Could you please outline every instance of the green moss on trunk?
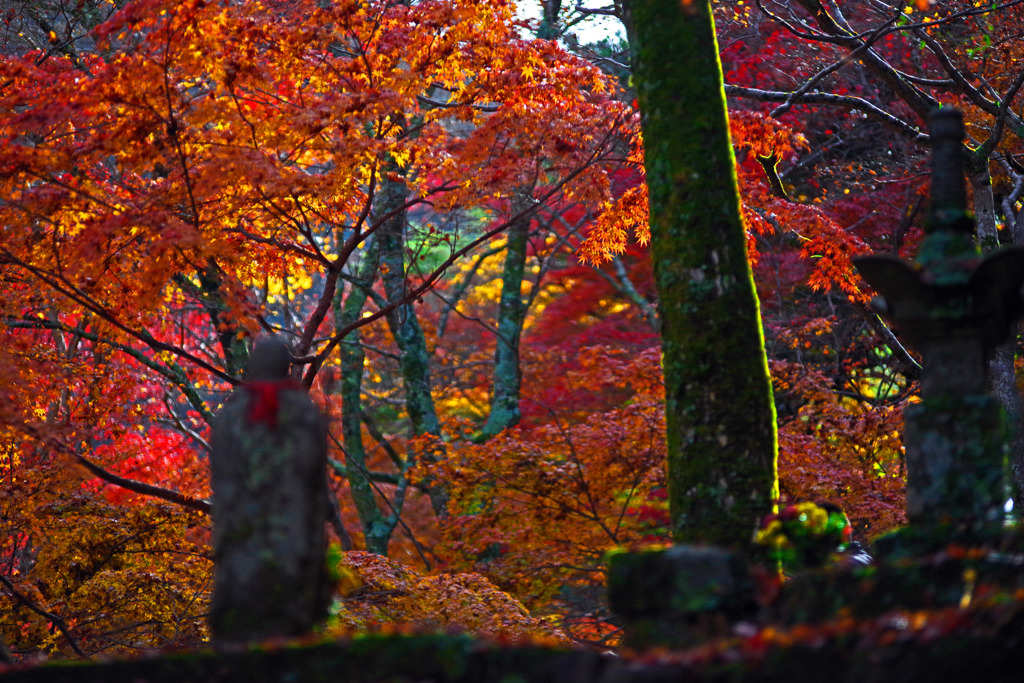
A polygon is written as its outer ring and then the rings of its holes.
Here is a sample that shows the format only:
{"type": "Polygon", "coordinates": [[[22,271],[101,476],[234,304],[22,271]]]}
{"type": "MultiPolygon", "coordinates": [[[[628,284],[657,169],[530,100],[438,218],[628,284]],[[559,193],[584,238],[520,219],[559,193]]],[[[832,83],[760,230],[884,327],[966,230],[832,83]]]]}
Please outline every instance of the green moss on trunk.
{"type": "Polygon", "coordinates": [[[633,0],[627,3],[637,96],[641,111],[650,201],[652,248],[662,324],[663,362],[666,388],[670,498],[675,541],[747,547],[758,517],[769,510],[777,494],[775,417],[758,304],[746,252],[746,234],[742,221],[715,33],[708,0],[633,0]]]}
{"type": "Polygon", "coordinates": [[[398,306],[386,317],[392,334],[400,350],[400,361],[405,389],[406,407],[416,435],[441,433],[431,393],[429,354],[413,301],[407,300],[409,296],[406,279],[405,244],[406,212],[403,207],[408,197],[408,190],[404,181],[386,178],[381,181],[379,213],[391,215],[381,223],[378,234],[380,258],[383,265],[381,277],[388,303],[398,306]]]}
{"type": "MultiPolygon", "coordinates": [[[[407,213],[404,207],[408,197],[408,187],[404,180],[385,177],[380,182],[378,213],[386,217],[382,222],[376,235],[382,269],[381,278],[388,304],[397,306],[386,316],[389,327],[400,352],[399,362],[402,374],[405,397],[405,405],[415,436],[432,435],[438,437],[435,445],[418,450],[413,457],[432,463],[444,456],[440,424],[432,397],[431,382],[430,354],[407,286],[405,260],[405,234],[407,222],[407,213]]],[[[435,515],[446,517],[448,495],[444,483],[430,480],[425,483],[435,515]]],[[[392,164],[388,172],[399,172],[397,166],[392,164]]]]}
{"type": "MultiPolygon", "coordinates": [[[[395,525],[394,521],[386,520],[377,502],[377,495],[369,478],[362,432],[362,387],[365,357],[360,333],[357,328],[347,335],[339,350],[341,375],[340,390],[342,398],[341,424],[346,464],[346,476],[349,482],[351,495],[359,517],[367,551],[387,556],[388,544],[395,525]]],[[[334,304],[336,329],[343,329],[356,322],[361,316],[378,265],[376,240],[371,238],[350,292],[342,304],[341,289],[337,293],[334,304]]]]}
{"type": "Polygon", "coordinates": [[[493,389],[489,417],[482,431],[482,438],[489,438],[518,423],[520,418],[519,406],[521,383],[521,372],[519,359],[520,335],[527,308],[523,298],[522,290],[527,252],[530,218],[525,217],[509,229],[502,282],[502,289],[498,317],[498,333],[493,376],[493,389]]]}

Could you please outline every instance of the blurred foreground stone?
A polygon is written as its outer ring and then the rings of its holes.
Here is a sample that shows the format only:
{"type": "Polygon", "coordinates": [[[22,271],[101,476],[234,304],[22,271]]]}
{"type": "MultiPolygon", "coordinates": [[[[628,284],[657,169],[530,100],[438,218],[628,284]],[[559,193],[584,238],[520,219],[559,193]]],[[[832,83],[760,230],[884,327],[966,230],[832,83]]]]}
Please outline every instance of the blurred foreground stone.
{"type": "Polygon", "coordinates": [[[328,516],[326,426],[318,408],[299,386],[289,381],[290,354],[285,344],[272,338],[257,342],[250,356],[245,383],[232,394],[214,420],[210,461],[213,496],[213,534],[215,558],[215,582],[210,624],[215,642],[222,643],[253,641],[278,636],[298,636],[309,632],[326,614],[329,598],[325,560],[326,547],[325,524],[328,516]]]}

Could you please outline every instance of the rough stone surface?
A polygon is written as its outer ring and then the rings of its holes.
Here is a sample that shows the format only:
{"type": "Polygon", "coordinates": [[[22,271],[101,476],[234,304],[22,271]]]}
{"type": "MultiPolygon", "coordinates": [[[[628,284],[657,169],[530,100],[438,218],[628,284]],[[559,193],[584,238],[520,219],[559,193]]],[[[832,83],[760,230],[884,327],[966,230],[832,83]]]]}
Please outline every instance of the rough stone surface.
{"type": "Polygon", "coordinates": [[[1017,247],[983,256],[974,239],[974,221],[966,210],[963,176],[963,124],[960,112],[939,109],[930,116],[933,147],[932,206],[925,239],[912,265],[890,255],[860,257],[853,261],[865,280],[882,295],[876,306],[900,328],[901,337],[922,354],[921,403],[905,410],[905,442],[907,470],[907,515],[911,524],[1000,522],[1005,490],[1002,480],[1007,439],[999,404],[988,396],[987,362],[1024,310],[1020,289],[1024,281],[1024,250],[1017,247]]]}
{"type": "Polygon", "coordinates": [[[215,642],[239,642],[307,633],[325,614],[328,596],[325,566],[325,523],[328,515],[326,469],[326,427],[320,412],[304,391],[287,381],[288,351],[279,341],[258,342],[250,357],[249,382],[233,392],[214,421],[210,462],[213,497],[215,581],[210,623],[215,642]]]}
{"type": "Polygon", "coordinates": [[[610,559],[608,583],[610,604],[614,612],[622,618],[626,645],[639,649],[656,645],[685,646],[728,634],[733,623],[752,614],[756,610],[754,588],[745,561],[736,554],[713,547],[678,545],[667,549],[615,554],[610,559]]]}

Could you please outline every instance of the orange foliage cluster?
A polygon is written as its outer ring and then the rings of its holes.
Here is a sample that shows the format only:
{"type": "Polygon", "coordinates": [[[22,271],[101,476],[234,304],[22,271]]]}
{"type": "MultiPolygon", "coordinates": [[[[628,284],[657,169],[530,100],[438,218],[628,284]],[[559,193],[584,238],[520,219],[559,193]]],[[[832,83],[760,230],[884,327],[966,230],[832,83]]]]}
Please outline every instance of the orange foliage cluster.
{"type": "MultiPolygon", "coordinates": [[[[3,350],[0,377],[10,400],[0,404],[6,438],[2,469],[5,512],[0,521],[0,571],[13,585],[3,592],[3,638],[21,653],[124,652],[169,644],[188,645],[201,639],[210,565],[202,533],[180,551],[198,567],[170,576],[151,558],[154,580],[135,609],[111,601],[108,618],[86,621],[81,615],[107,605],[76,586],[109,584],[111,596],[131,577],[124,553],[151,553],[119,543],[113,529],[92,522],[86,509],[101,508],[162,551],[193,532],[195,512],[179,513],[148,526],[141,517],[158,514],[137,494],[83,479],[83,461],[170,491],[199,509],[209,493],[205,472],[209,417],[239,373],[230,349],[262,327],[292,335],[298,355],[312,354],[306,381],[333,415],[337,401],[317,375],[347,330],[332,329],[328,315],[337,282],[384,219],[375,213],[375,189],[401,177],[418,220],[442,224],[417,238],[429,250],[441,251],[440,267],[418,279],[424,290],[452,263],[508,226],[461,216],[495,204],[525,186],[534,186],[541,205],[555,198],[597,211],[611,195],[602,160],[629,109],[610,97],[601,72],[549,42],[522,40],[513,23],[511,2],[224,3],[139,0],[87,16],[68,11],[89,36],[61,49],[26,50],[0,58],[3,159],[0,163],[3,350]],[[68,632],[43,638],[33,625],[43,614],[63,615],[68,632]],[[54,508],[66,528],[53,532],[54,508]],[[155,635],[135,638],[133,628],[155,635]]],[[[341,516],[356,529],[348,499],[341,516]]]]}
{"type": "Polygon", "coordinates": [[[775,392],[784,399],[799,406],[794,415],[779,421],[779,457],[780,489],[785,501],[824,501],[839,504],[848,513],[859,540],[867,540],[906,524],[904,505],[905,470],[902,455],[902,413],[900,405],[876,405],[832,392],[822,373],[791,362],[775,361],[770,363],[775,392]]]}
{"type": "Polygon", "coordinates": [[[425,575],[379,555],[357,551],[339,554],[336,571],[342,574],[342,598],[336,602],[325,632],[333,636],[385,629],[398,625],[420,631],[462,631],[481,637],[509,642],[567,645],[567,637],[548,622],[531,616],[521,604],[481,575],[444,573],[425,575]]]}
{"type": "MultiPolygon", "coordinates": [[[[664,413],[658,349],[650,349],[634,354],[607,347],[581,348],[578,358],[560,360],[554,352],[531,361],[527,367],[543,373],[562,364],[566,369],[555,386],[574,403],[549,406],[550,412],[482,444],[453,443],[446,460],[431,468],[430,473],[453,483],[450,516],[443,524],[438,554],[446,566],[482,572],[535,609],[568,617],[562,625],[574,636],[591,640],[608,615],[603,607],[604,553],[613,548],[667,540],[667,511],[664,505],[664,413]]],[[[537,377],[533,386],[550,381],[537,377]]]]}

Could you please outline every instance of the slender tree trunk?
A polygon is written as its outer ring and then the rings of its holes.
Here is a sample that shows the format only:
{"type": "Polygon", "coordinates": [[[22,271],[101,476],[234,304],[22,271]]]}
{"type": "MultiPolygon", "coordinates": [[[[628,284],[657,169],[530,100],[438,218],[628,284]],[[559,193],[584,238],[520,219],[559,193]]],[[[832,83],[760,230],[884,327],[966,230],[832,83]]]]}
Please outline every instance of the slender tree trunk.
{"type": "Polygon", "coordinates": [[[216,332],[225,359],[225,371],[238,378],[248,358],[248,351],[244,343],[240,328],[231,320],[223,293],[224,285],[223,279],[215,263],[210,260],[204,269],[197,271],[198,285],[183,276],[175,278],[178,285],[199,299],[216,332]]]}
{"type": "Polygon", "coordinates": [[[998,230],[996,222],[996,210],[990,172],[987,159],[983,161],[976,161],[979,167],[970,169],[967,175],[972,188],[976,226],[976,232],[980,246],[983,252],[991,252],[999,247],[998,230]]]}
{"type": "Polygon", "coordinates": [[[522,285],[524,277],[530,220],[525,216],[520,222],[510,228],[507,234],[507,243],[498,316],[492,398],[488,419],[481,433],[483,439],[489,438],[518,423],[520,418],[520,407],[521,372],[519,358],[521,331],[527,308],[522,292],[522,285]]]}
{"type": "MultiPolygon", "coordinates": [[[[988,365],[991,393],[1003,407],[1010,432],[1009,449],[1010,474],[1015,488],[1015,497],[1019,500],[1024,490],[1024,412],[1016,383],[1015,367],[1016,333],[1010,340],[998,346],[993,353],[988,365]]],[[[968,175],[972,190],[978,240],[984,253],[991,252],[999,246],[995,203],[987,157],[983,160],[976,160],[968,175]]]]}
{"type": "MultiPolygon", "coordinates": [[[[413,301],[399,304],[387,318],[390,329],[400,351],[400,362],[405,385],[406,407],[416,435],[439,433],[439,423],[432,400],[428,353],[424,336],[418,321],[413,301]]],[[[381,182],[382,202],[382,212],[387,211],[396,211],[378,230],[380,257],[383,267],[382,279],[388,304],[392,304],[403,300],[407,295],[405,262],[405,234],[406,212],[395,210],[406,201],[406,187],[403,182],[387,179],[381,182]]]]}
{"type": "MultiPolygon", "coordinates": [[[[361,343],[361,334],[356,330],[348,334],[339,348],[340,356],[342,411],[341,415],[342,433],[350,492],[361,523],[366,549],[371,552],[386,556],[390,538],[396,524],[386,518],[377,502],[377,497],[370,480],[362,437],[362,385],[365,356],[361,343]]],[[[377,267],[377,251],[375,240],[368,248],[348,295],[342,304],[340,287],[335,298],[335,326],[340,329],[358,320],[369,294],[377,267]]]]}
{"type": "Polygon", "coordinates": [[[625,2],[645,148],[647,181],[649,190],[653,258],[659,297],[666,404],[670,505],[674,539],[679,542],[708,543],[734,548],[748,548],[759,517],[771,510],[777,495],[775,414],[757,298],[747,255],[716,38],[709,0],[632,0],[625,2]]]}
{"type": "Polygon", "coordinates": [[[542,13],[540,25],[537,32],[537,37],[541,39],[552,40],[559,38],[561,30],[561,25],[559,14],[561,10],[562,4],[561,0],[542,0],[541,5],[542,13]]]}
{"type": "MultiPolygon", "coordinates": [[[[418,320],[413,302],[406,301],[399,304],[387,318],[391,332],[399,348],[407,412],[416,436],[433,435],[438,437],[435,445],[422,450],[417,456],[429,462],[441,457],[443,446],[440,439],[441,431],[432,396],[429,355],[424,336],[418,320]]],[[[404,181],[384,177],[381,183],[379,215],[391,214],[382,223],[377,233],[385,294],[389,304],[403,301],[407,297],[405,258],[405,243],[406,211],[402,208],[407,198],[407,187],[404,181]]],[[[426,482],[434,512],[443,518],[447,512],[447,493],[440,482],[426,482]]]]}

